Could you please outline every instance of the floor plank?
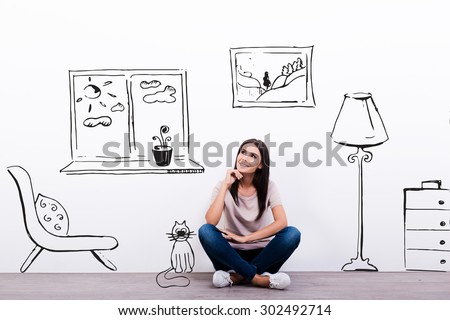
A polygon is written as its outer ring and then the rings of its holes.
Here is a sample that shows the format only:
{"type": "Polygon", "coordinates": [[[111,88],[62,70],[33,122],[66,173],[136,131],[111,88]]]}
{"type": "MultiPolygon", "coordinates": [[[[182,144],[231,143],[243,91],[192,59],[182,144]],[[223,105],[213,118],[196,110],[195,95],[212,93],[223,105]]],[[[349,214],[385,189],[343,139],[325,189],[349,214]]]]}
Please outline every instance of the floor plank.
{"type": "Polygon", "coordinates": [[[442,272],[400,272],[396,273],[384,272],[294,272],[290,274],[292,281],[291,286],[285,290],[279,290],[260,288],[249,285],[239,285],[219,289],[212,286],[211,281],[212,273],[195,273],[185,274],[190,280],[190,284],[186,287],[160,288],[156,282],[156,273],[97,273],[81,274],[49,273],[0,274],[0,299],[19,300],[151,300],[216,300],[239,300],[243,299],[258,300],[403,300],[450,300],[450,274],[442,272]]]}

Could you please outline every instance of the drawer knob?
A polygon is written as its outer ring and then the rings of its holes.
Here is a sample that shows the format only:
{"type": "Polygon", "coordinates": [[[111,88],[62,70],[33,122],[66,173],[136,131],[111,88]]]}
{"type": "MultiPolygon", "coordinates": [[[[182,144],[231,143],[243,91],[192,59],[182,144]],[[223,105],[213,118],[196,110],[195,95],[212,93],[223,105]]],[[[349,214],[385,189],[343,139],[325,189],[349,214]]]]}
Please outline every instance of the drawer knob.
{"type": "Polygon", "coordinates": [[[440,260],[441,265],[442,264],[445,264],[447,262],[445,261],[447,260],[444,259],[440,260]]]}
{"type": "Polygon", "coordinates": [[[446,226],[446,222],[445,221],[441,221],[440,224],[440,226],[444,226],[442,227],[446,226]]]}
{"type": "Polygon", "coordinates": [[[443,240],[441,240],[440,243],[440,245],[444,245],[446,242],[443,240]]]}
{"type": "Polygon", "coordinates": [[[444,205],[445,203],[445,201],[444,200],[440,200],[438,201],[439,205],[444,205]]]}

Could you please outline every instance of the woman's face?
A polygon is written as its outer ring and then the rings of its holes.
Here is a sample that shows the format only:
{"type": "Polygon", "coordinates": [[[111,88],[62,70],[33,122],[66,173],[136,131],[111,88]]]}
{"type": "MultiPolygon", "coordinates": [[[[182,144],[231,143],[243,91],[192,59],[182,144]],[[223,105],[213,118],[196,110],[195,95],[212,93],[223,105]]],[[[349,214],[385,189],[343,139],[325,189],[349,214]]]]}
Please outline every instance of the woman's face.
{"type": "Polygon", "coordinates": [[[243,173],[254,173],[258,169],[262,169],[261,156],[260,152],[256,146],[252,144],[245,144],[242,148],[239,154],[238,154],[236,162],[237,170],[243,173]]]}

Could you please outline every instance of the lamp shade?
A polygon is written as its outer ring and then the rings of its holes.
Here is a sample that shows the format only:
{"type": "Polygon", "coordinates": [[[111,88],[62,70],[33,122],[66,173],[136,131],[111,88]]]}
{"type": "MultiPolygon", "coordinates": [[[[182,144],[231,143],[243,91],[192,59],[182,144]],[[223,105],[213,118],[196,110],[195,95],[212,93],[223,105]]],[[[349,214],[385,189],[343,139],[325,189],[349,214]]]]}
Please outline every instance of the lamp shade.
{"type": "Polygon", "coordinates": [[[335,123],[331,136],[333,140],[337,143],[345,145],[361,147],[367,147],[379,145],[388,140],[388,136],[381,117],[370,93],[353,93],[346,94],[338,116],[335,123]]]}

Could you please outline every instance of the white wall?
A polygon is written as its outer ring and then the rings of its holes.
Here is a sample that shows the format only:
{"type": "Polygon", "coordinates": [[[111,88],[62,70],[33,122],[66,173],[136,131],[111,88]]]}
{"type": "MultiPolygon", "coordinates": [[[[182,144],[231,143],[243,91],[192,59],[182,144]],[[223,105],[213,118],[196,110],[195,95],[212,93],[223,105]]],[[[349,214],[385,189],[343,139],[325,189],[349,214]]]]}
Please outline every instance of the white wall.
{"type": "MultiPolygon", "coordinates": [[[[20,164],[32,174],[35,191],[59,199],[71,216],[71,233],[110,234],[118,239],[120,247],[104,254],[117,265],[119,272],[157,272],[169,267],[171,243],[166,237],[175,220],[186,220],[193,230],[201,226],[212,187],[224,175],[226,163],[196,175],[66,176],[58,171],[70,161],[70,114],[68,70],[112,68],[182,68],[188,70],[188,91],[191,132],[202,147],[195,149],[194,159],[202,162],[203,144],[215,140],[223,145],[251,137],[263,138],[267,133],[276,144],[289,141],[295,146],[285,158],[272,148],[272,156],[277,165],[272,170],[272,178],[279,186],[290,224],[298,226],[303,234],[302,245],[285,265],[285,270],[339,270],[356,252],[357,168],[353,164],[343,167],[334,162],[332,166],[307,167],[303,164],[289,169],[284,164],[309,141],[316,141],[325,146],[327,132],[331,131],[345,92],[371,92],[382,116],[390,138],[385,144],[373,148],[374,160],[365,166],[365,255],[382,271],[403,271],[403,188],[420,186],[421,180],[442,179],[444,187],[450,187],[449,150],[450,137],[448,92],[450,45],[448,41],[449,23],[445,4],[439,1],[407,2],[378,1],[364,6],[361,1],[258,1],[172,1],[75,1],[68,3],[57,1],[11,1],[0,4],[1,82],[1,129],[0,185],[2,202],[0,232],[0,272],[17,272],[33,245],[25,233],[16,189],[6,170],[6,166],[20,164]],[[307,46],[314,45],[313,64],[313,85],[317,108],[267,109],[232,109],[231,74],[228,49],[243,46],[307,46]]],[[[29,272],[103,272],[107,271],[87,253],[54,253],[44,252],[30,268],[29,272]]],[[[195,236],[191,242],[197,259],[194,271],[211,271],[212,267],[195,236]]],[[[311,160],[325,159],[325,148],[311,152],[311,160]]],[[[339,153],[345,159],[352,149],[343,147],[339,153]]]]}

